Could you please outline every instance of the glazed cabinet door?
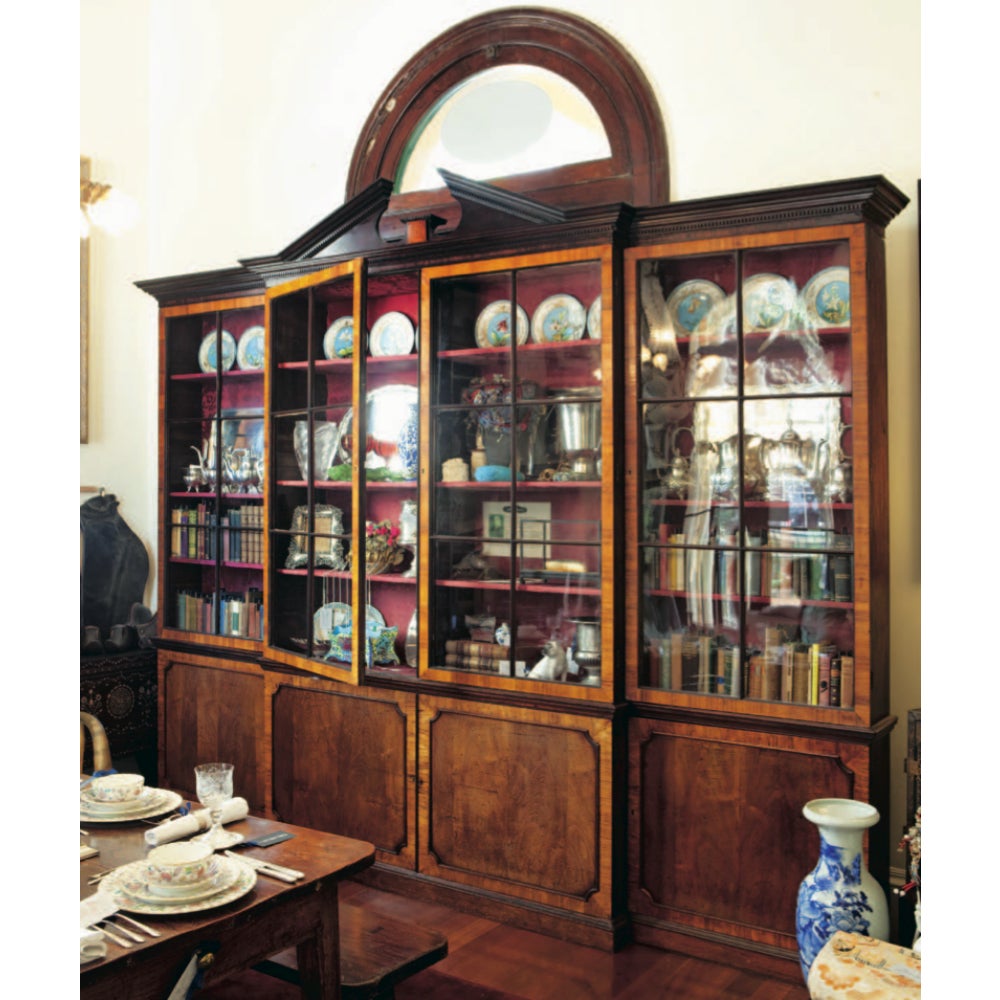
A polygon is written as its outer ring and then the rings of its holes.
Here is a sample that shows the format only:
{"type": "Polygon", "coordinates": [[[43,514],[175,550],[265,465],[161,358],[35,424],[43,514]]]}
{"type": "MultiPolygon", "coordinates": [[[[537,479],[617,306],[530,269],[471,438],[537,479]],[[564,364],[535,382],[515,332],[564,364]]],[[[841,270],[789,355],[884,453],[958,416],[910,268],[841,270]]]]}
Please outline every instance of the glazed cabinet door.
{"type": "Polygon", "coordinates": [[[423,382],[430,392],[424,451],[428,468],[421,521],[428,633],[421,675],[468,684],[591,699],[609,698],[614,678],[613,482],[614,394],[610,345],[610,253],[606,247],[425,270],[423,278],[425,345],[422,357],[423,382]]]}
{"type": "Polygon", "coordinates": [[[269,289],[267,299],[270,352],[269,437],[268,656],[333,680],[360,683],[369,673],[415,674],[416,650],[419,396],[415,325],[419,286],[416,273],[369,275],[363,261],[350,261],[269,289]]]}
{"type": "Polygon", "coordinates": [[[885,567],[872,557],[872,536],[885,529],[884,468],[872,455],[884,453],[884,424],[871,403],[884,401],[884,371],[869,366],[869,347],[877,335],[868,329],[864,229],[845,227],[712,243],[712,249],[652,248],[627,252],[627,367],[635,386],[635,404],[628,407],[630,480],[626,518],[629,573],[641,582],[641,601],[629,604],[626,633],[632,637],[628,693],[637,700],[824,721],[845,725],[871,723],[871,677],[886,672],[885,656],[870,640],[871,608],[886,591],[885,567]]]}
{"type": "Polygon", "coordinates": [[[262,533],[264,442],[263,400],[265,335],[263,298],[230,300],[164,309],[161,314],[161,373],[163,406],[161,491],[160,582],[163,634],[172,638],[196,638],[200,643],[258,649],[262,635],[263,559],[262,533]]]}

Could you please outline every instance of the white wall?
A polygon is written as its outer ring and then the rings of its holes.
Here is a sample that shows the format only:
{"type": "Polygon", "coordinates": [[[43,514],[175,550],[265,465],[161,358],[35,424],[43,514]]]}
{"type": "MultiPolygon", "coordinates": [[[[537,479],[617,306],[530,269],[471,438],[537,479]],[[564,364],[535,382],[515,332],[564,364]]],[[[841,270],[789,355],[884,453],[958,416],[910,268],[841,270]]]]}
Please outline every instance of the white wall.
{"type": "MultiPolygon", "coordinates": [[[[237,259],[277,251],[341,203],[354,140],[381,91],[414,52],[458,20],[502,5],[487,2],[300,0],[81,0],[81,154],[92,156],[94,178],[120,185],[139,198],[143,212],[140,225],[124,239],[95,238],[92,255],[91,437],[80,449],[80,482],[104,485],[120,497],[123,515],[148,545],[156,542],[156,303],[132,286],[133,280],[233,265],[237,259]]],[[[835,5],[787,0],[580,0],[547,4],[588,17],[627,45],[651,81],[666,121],[673,200],[883,172],[912,202],[887,230],[889,335],[892,710],[900,719],[892,738],[890,836],[904,827],[905,712],[920,705],[920,425],[916,183],[920,173],[920,0],[842,0],[835,5]]]]}

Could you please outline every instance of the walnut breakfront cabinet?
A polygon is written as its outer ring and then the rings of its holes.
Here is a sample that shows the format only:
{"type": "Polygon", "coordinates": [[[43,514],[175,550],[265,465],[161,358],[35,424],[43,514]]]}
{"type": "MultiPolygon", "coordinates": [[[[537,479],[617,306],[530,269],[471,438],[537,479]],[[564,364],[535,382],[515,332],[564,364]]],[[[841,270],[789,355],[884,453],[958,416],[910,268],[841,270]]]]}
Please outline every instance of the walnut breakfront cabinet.
{"type": "MultiPolygon", "coordinates": [[[[449,219],[397,211],[388,182],[377,182],[277,254],[213,272],[139,282],[160,304],[161,383],[159,588],[163,623],[159,646],[161,781],[190,792],[198,759],[229,757],[252,806],[287,820],[373,841],[379,861],[368,877],[389,887],[581,942],[613,949],[629,938],[717,957],[738,946],[753,963],[795,977],[794,890],[815,859],[814,832],[800,814],[805,800],[824,795],[864,798],[887,810],[888,592],[884,228],[907,201],[887,180],[872,177],[639,209],[617,204],[566,209],[447,173],[449,219]]],[[[889,844],[884,821],[869,836],[870,867],[885,878],[889,844]]]]}

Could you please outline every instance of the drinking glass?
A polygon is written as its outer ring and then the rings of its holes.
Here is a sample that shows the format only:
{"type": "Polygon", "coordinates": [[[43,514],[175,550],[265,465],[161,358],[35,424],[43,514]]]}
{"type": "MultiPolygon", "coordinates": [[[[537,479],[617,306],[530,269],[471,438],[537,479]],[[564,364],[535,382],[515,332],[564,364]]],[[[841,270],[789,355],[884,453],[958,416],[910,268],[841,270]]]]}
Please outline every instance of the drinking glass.
{"type": "Polygon", "coordinates": [[[196,793],[200,802],[208,808],[211,821],[209,830],[191,839],[209,844],[214,849],[229,847],[243,839],[239,834],[230,833],[222,829],[221,822],[223,805],[233,797],[233,763],[213,762],[195,766],[196,793]]]}

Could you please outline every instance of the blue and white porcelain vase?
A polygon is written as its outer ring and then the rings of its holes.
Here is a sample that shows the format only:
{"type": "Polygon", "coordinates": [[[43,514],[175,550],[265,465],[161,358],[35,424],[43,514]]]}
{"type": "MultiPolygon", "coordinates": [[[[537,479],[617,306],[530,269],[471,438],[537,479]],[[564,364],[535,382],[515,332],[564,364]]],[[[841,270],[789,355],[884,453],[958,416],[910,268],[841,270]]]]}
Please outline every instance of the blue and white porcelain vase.
{"type": "Polygon", "coordinates": [[[803,815],[818,827],[820,838],[820,856],[815,869],[804,878],[799,888],[796,915],[797,939],[803,976],[807,980],[812,963],[829,938],[837,931],[852,932],[883,940],[889,937],[889,913],[885,892],[865,866],[862,850],[864,831],[879,821],[879,813],[872,805],[857,800],[830,798],[810,800],[803,808],[803,815]]]}

